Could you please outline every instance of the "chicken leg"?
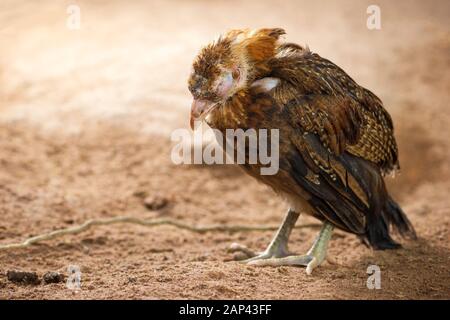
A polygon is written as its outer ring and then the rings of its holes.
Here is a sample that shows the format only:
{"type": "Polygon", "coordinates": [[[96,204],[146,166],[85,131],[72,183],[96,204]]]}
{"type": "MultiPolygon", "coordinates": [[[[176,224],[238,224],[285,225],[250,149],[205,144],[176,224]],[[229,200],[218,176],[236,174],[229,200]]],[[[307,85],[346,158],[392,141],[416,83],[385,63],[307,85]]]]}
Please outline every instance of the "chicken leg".
{"type": "MultiPolygon", "coordinates": [[[[290,209],[284,221],[268,248],[263,252],[241,262],[252,265],[267,266],[275,266],[292,265],[305,266],[308,275],[325,260],[327,251],[328,244],[332,234],[333,226],[325,221],[320,232],[316,238],[312,246],[306,255],[289,255],[287,249],[287,240],[292,229],[299,215],[293,216],[290,209]]],[[[242,251],[248,254],[250,250],[243,246],[234,245],[231,249],[234,251],[242,251]]]]}
{"type": "Polygon", "coordinates": [[[289,209],[282,223],[266,250],[262,252],[256,253],[249,249],[245,246],[235,243],[231,244],[229,251],[232,252],[242,252],[252,257],[248,259],[242,260],[243,263],[247,263],[258,260],[274,258],[279,258],[288,256],[289,254],[287,246],[289,237],[294,226],[300,214],[296,212],[291,209],[289,209]]]}

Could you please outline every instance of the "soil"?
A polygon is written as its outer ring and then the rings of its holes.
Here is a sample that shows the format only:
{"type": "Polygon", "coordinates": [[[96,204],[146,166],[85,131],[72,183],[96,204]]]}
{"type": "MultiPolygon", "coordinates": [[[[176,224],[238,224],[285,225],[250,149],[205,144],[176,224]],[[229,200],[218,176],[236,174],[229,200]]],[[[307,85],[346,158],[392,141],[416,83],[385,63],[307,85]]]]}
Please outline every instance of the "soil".
{"type": "MultiPolygon", "coordinates": [[[[375,92],[384,102],[395,123],[402,171],[395,179],[387,178],[389,189],[409,216],[418,233],[418,240],[401,240],[404,249],[392,251],[374,251],[362,245],[355,236],[337,231],[332,238],[327,261],[309,276],[299,267],[257,267],[238,264],[226,250],[232,242],[237,242],[262,251],[271,239],[272,231],[210,232],[199,234],[169,226],[149,227],[130,224],[100,226],[76,235],[67,235],[24,248],[0,252],[0,299],[180,299],[450,299],[450,293],[450,150],[450,116],[448,109],[450,82],[450,32],[448,19],[450,1],[379,1],[382,21],[381,30],[368,30],[366,25],[368,1],[248,1],[242,4],[229,1],[162,1],[136,2],[77,1],[81,11],[81,30],[71,30],[66,27],[68,3],[3,1],[0,7],[0,238],[0,244],[14,243],[45,232],[77,225],[91,219],[124,215],[142,218],[169,218],[195,225],[278,225],[287,206],[266,187],[256,182],[232,165],[174,165],[169,157],[174,144],[169,137],[174,128],[188,128],[190,99],[186,83],[191,63],[199,48],[229,28],[250,27],[284,27],[289,41],[308,44],[311,50],[337,63],[359,83],[375,92]],[[59,282],[33,285],[8,281],[7,272],[14,270],[35,273],[41,280],[48,271],[60,273],[59,282]],[[81,272],[81,290],[68,289],[63,278],[69,276],[68,267],[78,265],[81,272]],[[381,268],[381,290],[367,288],[368,268],[372,264],[381,268]]],[[[290,244],[290,251],[304,253],[314,239],[317,228],[303,228],[294,230],[290,244]]],[[[312,218],[302,216],[297,224],[315,223],[312,218]]]]}

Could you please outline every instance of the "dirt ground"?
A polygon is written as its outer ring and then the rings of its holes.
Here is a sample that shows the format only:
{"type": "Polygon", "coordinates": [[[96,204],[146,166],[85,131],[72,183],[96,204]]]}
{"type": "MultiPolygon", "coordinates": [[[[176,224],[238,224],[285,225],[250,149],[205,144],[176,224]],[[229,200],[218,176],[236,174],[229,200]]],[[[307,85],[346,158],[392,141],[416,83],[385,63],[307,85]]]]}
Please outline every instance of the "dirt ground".
{"type": "MultiPolygon", "coordinates": [[[[289,41],[308,44],[311,49],[341,66],[359,83],[372,90],[383,100],[395,123],[402,171],[395,179],[387,178],[389,189],[407,213],[418,232],[418,241],[402,240],[405,248],[395,251],[373,251],[363,246],[354,236],[337,231],[332,237],[328,260],[309,277],[301,267],[265,268],[241,265],[226,250],[232,242],[239,242],[255,249],[263,250],[273,236],[271,231],[193,233],[170,226],[148,227],[126,224],[97,227],[76,235],[64,236],[26,248],[0,252],[0,298],[5,299],[296,299],[450,299],[450,165],[450,115],[448,108],[450,85],[450,1],[376,1],[381,8],[382,30],[368,30],[366,25],[368,1],[203,1],[70,1],[7,1],[0,3],[0,244],[18,242],[37,234],[80,224],[89,219],[124,215],[142,218],[170,218],[196,225],[225,224],[278,225],[287,206],[267,188],[246,176],[235,166],[174,165],[169,157],[173,145],[169,137],[174,128],[188,128],[190,97],[186,83],[192,60],[199,48],[225,30],[240,27],[284,27],[289,41]],[[49,270],[66,273],[69,264],[81,267],[81,290],[69,290],[64,283],[28,285],[11,283],[5,274],[10,270],[33,271],[40,277],[49,270]],[[81,30],[71,30],[66,27],[67,6],[73,2],[81,8],[81,30]],[[381,267],[381,290],[369,290],[366,285],[368,265],[381,267]],[[162,200],[168,202],[157,210],[147,208],[162,200]]],[[[310,245],[318,229],[307,228],[294,230],[290,244],[291,251],[304,253],[310,245]]],[[[312,223],[313,219],[302,216],[297,224],[312,223]]]]}

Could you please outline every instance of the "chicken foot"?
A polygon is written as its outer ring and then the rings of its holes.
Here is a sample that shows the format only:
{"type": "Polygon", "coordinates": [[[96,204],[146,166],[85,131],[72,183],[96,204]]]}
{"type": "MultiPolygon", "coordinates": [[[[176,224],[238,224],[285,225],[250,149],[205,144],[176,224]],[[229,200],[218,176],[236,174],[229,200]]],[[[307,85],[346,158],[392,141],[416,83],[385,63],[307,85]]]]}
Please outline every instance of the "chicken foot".
{"type": "MultiPolygon", "coordinates": [[[[298,217],[298,213],[293,223],[291,219],[294,218],[288,213],[283,223],[268,248],[263,252],[241,262],[251,265],[268,266],[281,266],[290,265],[305,266],[308,275],[325,260],[327,251],[328,244],[332,234],[333,228],[331,224],[325,222],[319,234],[316,238],[312,246],[306,255],[289,255],[287,249],[287,239],[298,217]],[[276,243],[280,244],[281,241],[281,245],[275,246],[276,243]],[[287,221],[291,221],[292,226],[287,221]]],[[[245,247],[235,244],[233,248],[236,251],[241,251],[251,255],[251,251],[245,247]]]]}

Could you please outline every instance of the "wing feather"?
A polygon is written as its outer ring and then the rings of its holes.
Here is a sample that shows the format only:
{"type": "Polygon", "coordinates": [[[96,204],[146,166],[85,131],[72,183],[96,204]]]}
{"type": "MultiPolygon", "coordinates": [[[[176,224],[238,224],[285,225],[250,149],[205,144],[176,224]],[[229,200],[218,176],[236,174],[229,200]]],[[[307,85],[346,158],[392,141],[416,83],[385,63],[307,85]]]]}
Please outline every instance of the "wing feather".
{"type": "Polygon", "coordinates": [[[366,191],[363,186],[359,183],[359,177],[355,175],[353,171],[341,160],[341,156],[337,156],[327,150],[322,144],[318,136],[314,134],[309,133],[301,136],[296,135],[292,137],[292,142],[295,147],[293,151],[286,156],[290,165],[290,169],[291,175],[303,189],[307,191],[311,196],[308,201],[313,208],[326,219],[343,229],[358,234],[364,233],[366,225],[366,214],[370,210],[369,199],[366,191]]]}
{"type": "Polygon", "coordinates": [[[397,146],[393,133],[392,119],[383,107],[381,100],[368,90],[361,87],[342,70],[338,66],[316,54],[288,45],[279,48],[279,53],[271,62],[272,73],[269,75],[280,79],[280,83],[274,91],[273,96],[280,104],[286,108],[293,125],[301,128],[303,132],[309,132],[317,134],[324,146],[337,155],[346,151],[352,154],[377,164],[384,174],[398,168],[398,153],[397,146]]]}

